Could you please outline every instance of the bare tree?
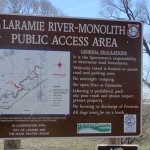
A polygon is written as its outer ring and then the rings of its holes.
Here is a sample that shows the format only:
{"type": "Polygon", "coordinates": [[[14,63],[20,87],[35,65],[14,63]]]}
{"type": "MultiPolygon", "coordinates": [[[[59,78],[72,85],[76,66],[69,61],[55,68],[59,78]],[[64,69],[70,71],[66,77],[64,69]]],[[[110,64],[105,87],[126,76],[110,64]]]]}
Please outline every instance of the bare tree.
{"type": "MultiPolygon", "coordinates": [[[[101,2],[103,5],[103,10],[100,11],[100,15],[106,18],[124,19],[133,20],[137,20],[143,22],[147,28],[150,27],[150,13],[148,7],[149,9],[148,1],[144,0],[117,0],[119,1],[111,0],[101,0],[101,2]]],[[[144,35],[143,42],[143,52],[146,53],[150,58],[150,42],[149,38],[150,32],[149,35],[145,36],[144,35]]],[[[147,80],[148,78],[147,79],[143,77],[143,81],[149,88],[150,86],[150,81],[147,80]]]]}
{"type": "Polygon", "coordinates": [[[22,14],[33,14],[34,10],[34,6],[35,0],[28,0],[25,6],[23,7],[22,14]]]}
{"type": "Polygon", "coordinates": [[[35,14],[51,16],[61,16],[64,14],[54,6],[53,6],[49,0],[0,0],[0,12],[12,13],[25,14],[35,14]]]}
{"type": "Polygon", "coordinates": [[[31,5],[32,9],[32,13],[30,14],[39,14],[40,13],[39,10],[40,6],[39,1],[35,0],[33,0],[32,7],[31,5]]]}
{"type": "Polygon", "coordinates": [[[5,4],[6,4],[4,0],[0,0],[0,12],[4,12],[5,6],[6,8],[5,4]]]}
{"type": "Polygon", "coordinates": [[[11,13],[18,13],[22,14],[23,12],[23,10],[27,2],[27,0],[5,0],[6,2],[6,7],[5,11],[11,13]]]}
{"type": "MultiPolygon", "coordinates": [[[[125,19],[133,20],[137,20],[141,21],[147,25],[150,25],[150,13],[148,7],[148,3],[146,0],[141,0],[143,1],[138,0],[132,1],[134,0],[121,0],[117,1],[111,0],[102,0],[103,4],[104,4],[103,6],[104,10],[100,11],[100,15],[101,15],[107,18],[125,19]]],[[[144,50],[150,57],[150,49],[149,47],[150,41],[146,40],[146,38],[144,38],[143,41],[144,46],[144,50]]]]}
{"type": "Polygon", "coordinates": [[[56,16],[60,16],[61,15],[62,17],[63,13],[62,12],[57,9],[57,8],[52,5],[50,1],[46,0],[38,0],[40,1],[34,0],[33,4],[32,2],[33,13],[38,14],[45,15],[56,16]]]}
{"type": "Polygon", "coordinates": [[[49,15],[51,12],[52,15],[55,14],[55,10],[58,11],[55,9],[54,9],[51,3],[48,2],[50,1],[45,0],[41,0],[40,3],[40,14],[44,14],[49,15]]]}

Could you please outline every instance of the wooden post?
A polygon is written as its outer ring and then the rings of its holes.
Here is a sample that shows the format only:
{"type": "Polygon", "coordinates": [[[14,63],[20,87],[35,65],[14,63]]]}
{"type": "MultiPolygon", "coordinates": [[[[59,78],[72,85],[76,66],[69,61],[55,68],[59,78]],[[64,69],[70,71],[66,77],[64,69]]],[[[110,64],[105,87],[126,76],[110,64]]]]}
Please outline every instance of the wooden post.
{"type": "Polygon", "coordinates": [[[9,150],[14,149],[17,150],[15,149],[20,149],[21,147],[21,140],[4,140],[4,150],[6,150],[11,149],[9,150]]]}
{"type": "Polygon", "coordinates": [[[106,144],[111,144],[109,145],[113,144],[116,144],[121,145],[121,138],[109,138],[105,140],[106,142],[106,144]]]}

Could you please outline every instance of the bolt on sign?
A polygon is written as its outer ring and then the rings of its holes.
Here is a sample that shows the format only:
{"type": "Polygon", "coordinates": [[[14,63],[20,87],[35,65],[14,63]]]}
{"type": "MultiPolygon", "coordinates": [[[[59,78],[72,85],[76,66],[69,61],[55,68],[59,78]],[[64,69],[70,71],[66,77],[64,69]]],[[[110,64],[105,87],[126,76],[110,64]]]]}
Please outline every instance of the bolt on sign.
{"type": "Polygon", "coordinates": [[[139,146],[135,145],[97,145],[97,150],[139,150],[139,146]]]}
{"type": "Polygon", "coordinates": [[[138,22],[111,20],[68,18],[63,18],[36,16],[32,16],[10,15],[0,14],[0,127],[1,131],[0,138],[44,137],[82,137],[86,136],[93,137],[97,136],[104,137],[116,137],[139,136],[141,132],[141,60],[142,38],[142,24],[138,22]]]}

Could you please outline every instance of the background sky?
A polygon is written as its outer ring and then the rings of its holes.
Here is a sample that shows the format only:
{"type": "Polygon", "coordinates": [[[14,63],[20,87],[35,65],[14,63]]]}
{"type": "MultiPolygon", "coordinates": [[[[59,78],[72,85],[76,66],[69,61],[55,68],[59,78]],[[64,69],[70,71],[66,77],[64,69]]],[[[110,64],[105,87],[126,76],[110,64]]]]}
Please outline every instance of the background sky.
{"type": "Polygon", "coordinates": [[[50,0],[50,1],[52,4],[53,5],[64,13],[68,16],[77,17],[82,17],[95,18],[99,18],[100,3],[99,1],[101,0],[50,0]]]}

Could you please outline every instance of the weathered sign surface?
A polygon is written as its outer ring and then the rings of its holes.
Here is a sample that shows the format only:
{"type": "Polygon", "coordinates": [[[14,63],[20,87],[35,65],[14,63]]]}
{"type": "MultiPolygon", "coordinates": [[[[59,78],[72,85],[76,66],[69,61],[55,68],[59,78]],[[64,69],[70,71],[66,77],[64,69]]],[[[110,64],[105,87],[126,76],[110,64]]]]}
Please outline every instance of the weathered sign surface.
{"type": "Polygon", "coordinates": [[[0,135],[1,138],[28,137],[56,137],[109,136],[119,137],[120,136],[136,136],[140,135],[141,129],[141,60],[142,38],[142,26],[140,22],[123,21],[113,20],[100,20],[69,18],[62,18],[35,16],[8,15],[2,14],[0,16],[0,126],[1,130],[0,135]]]}

